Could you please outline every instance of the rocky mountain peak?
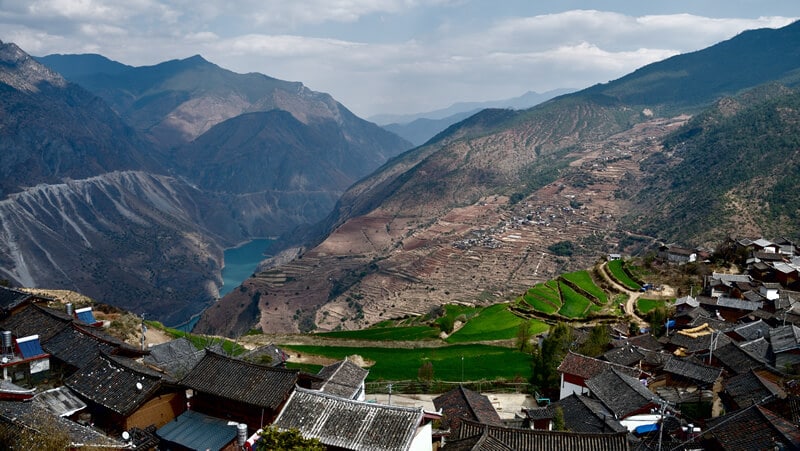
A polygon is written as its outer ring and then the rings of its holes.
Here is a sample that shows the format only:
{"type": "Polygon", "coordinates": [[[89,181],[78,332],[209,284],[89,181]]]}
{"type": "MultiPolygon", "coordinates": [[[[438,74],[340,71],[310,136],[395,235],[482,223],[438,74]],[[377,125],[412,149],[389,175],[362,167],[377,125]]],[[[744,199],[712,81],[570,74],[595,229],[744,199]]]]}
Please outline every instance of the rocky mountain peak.
{"type": "Polygon", "coordinates": [[[34,92],[38,92],[42,83],[46,83],[59,88],[66,87],[67,81],[58,74],[45,66],[37,62],[21,49],[13,43],[2,43],[0,40],[0,82],[4,83],[20,91],[34,92]]]}

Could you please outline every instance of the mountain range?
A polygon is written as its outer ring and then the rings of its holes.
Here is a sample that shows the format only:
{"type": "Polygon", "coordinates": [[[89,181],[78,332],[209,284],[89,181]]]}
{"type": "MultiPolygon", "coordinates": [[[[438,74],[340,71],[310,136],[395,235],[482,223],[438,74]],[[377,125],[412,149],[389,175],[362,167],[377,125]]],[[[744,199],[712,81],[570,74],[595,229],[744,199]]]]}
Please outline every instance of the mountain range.
{"type": "Polygon", "coordinates": [[[394,158],[344,192],[332,213],[306,238],[295,259],[264,262],[255,276],[203,314],[196,330],[236,335],[257,327],[265,331],[301,331],[361,328],[391,318],[423,314],[446,302],[488,303],[512,299],[533,285],[568,270],[585,268],[608,252],[643,253],[665,243],[701,246],[728,236],[782,235],[797,240],[798,206],[791,193],[798,190],[797,89],[800,66],[800,22],[783,28],[752,30],[708,48],[648,65],[620,79],[559,97],[526,110],[486,109],[448,128],[422,145],[394,158]]]}
{"type": "Polygon", "coordinates": [[[203,311],[195,331],[233,336],[255,329],[273,332],[364,327],[391,318],[423,314],[446,302],[484,304],[512,299],[534,284],[571,269],[586,268],[606,253],[644,253],[663,243],[702,245],[730,235],[798,237],[799,136],[800,22],[780,29],[751,30],[709,48],[649,65],[617,80],[553,98],[528,109],[486,108],[442,130],[419,147],[355,115],[326,94],[260,74],[235,74],[198,57],[135,68],[95,55],[56,55],[34,59],[13,44],[0,44],[0,170],[4,171],[0,204],[0,276],[17,285],[73,289],[97,299],[173,325],[203,311]],[[257,237],[279,237],[275,256],[264,261],[252,277],[216,303],[224,249],[257,237]]]}
{"type": "Polygon", "coordinates": [[[221,281],[222,250],[257,237],[272,237],[325,218],[345,188],[412,144],[358,117],[328,95],[309,90],[300,83],[286,82],[258,74],[238,74],[222,69],[198,56],[145,67],[126,66],[97,55],[59,55],[34,59],[13,43],[0,43],[0,148],[2,241],[0,245],[0,277],[23,286],[73,289],[94,298],[170,324],[180,323],[215,301],[221,281]]]}
{"type": "Polygon", "coordinates": [[[530,91],[518,97],[496,101],[478,102],[462,102],[454,104],[447,108],[423,113],[404,115],[391,115],[387,114],[372,116],[370,120],[383,126],[383,128],[400,136],[418,146],[423,144],[436,135],[450,126],[463,120],[484,109],[495,108],[526,109],[555,97],[575,91],[573,89],[560,89],[539,93],[530,91]]]}

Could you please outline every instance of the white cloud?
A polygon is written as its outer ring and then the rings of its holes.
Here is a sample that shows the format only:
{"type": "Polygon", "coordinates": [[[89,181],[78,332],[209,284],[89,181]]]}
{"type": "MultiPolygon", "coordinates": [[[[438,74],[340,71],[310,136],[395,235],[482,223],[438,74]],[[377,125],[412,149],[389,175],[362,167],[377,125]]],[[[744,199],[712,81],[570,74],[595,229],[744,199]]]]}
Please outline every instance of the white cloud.
{"type": "Polygon", "coordinates": [[[438,108],[460,101],[476,101],[512,97],[530,90],[543,91],[562,87],[579,88],[617,78],[641,66],[683,52],[696,50],[733,36],[746,29],[783,26],[794,19],[785,17],[713,18],[689,14],[645,15],[637,16],[605,11],[577,10],[521,17],[475,18],[465,21],[456,8],[428,8],[459,5],[466,7],[481,3],[462,0],[236,0],[32,0],[28,3],[0,0],[0,39],[15,42],[32,54],[96,52],[130,65],[147,65],[197,54],[221,66],[239,72],[259,72],[282,79],[301,81],[312,89],[328,92],[360,115],[369,115],[381,112],[414,112],[438,108]],[[439,14],[414,30],[391,35],[381,31],[395,22],[407,25],[401,18],[415,18],[429,12],[439,14]],[[364,32],[336,34],[351,27],[364,32]]]}

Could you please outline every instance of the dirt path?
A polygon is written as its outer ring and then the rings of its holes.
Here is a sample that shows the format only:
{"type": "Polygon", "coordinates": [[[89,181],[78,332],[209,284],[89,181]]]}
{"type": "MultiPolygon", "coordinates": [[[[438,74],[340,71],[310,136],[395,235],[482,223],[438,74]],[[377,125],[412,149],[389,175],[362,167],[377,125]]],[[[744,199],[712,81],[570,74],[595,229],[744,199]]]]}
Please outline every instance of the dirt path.
{"type": "Polygon", "coordinates": [[[599,272],[609,284],[613,285],[617,290],[627,295],[628,299],[624,305],[625,314],[631,318],[640,328],[645,327],[649,327],[649,323],[637,315],[635,309],[635,304],[642,293],[638,291],[629,290],[628,288],[620,284],[608,275],[606,266],[608,262],[604,262],[599,272]]]}

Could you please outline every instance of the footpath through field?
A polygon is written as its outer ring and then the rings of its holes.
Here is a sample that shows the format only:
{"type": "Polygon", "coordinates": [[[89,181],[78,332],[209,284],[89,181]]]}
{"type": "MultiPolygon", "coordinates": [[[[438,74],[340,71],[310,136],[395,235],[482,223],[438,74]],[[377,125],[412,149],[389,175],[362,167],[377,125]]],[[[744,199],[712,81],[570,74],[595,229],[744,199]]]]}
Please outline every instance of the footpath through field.
{"type": "Polygon", "coordinates": [[[637,315],[635,309],[636,301],[638,300],[642,293],[638,291],[631,290],[619,283],[612,277],[609,276],[607,266],[608,262],[604,262],[599,272],[605,279],[609,283],[621,292],[626,294],[629,297],[624,305],[625,314],[629,316],[640,328],[649,327],[649,323],[637,315]]]}

